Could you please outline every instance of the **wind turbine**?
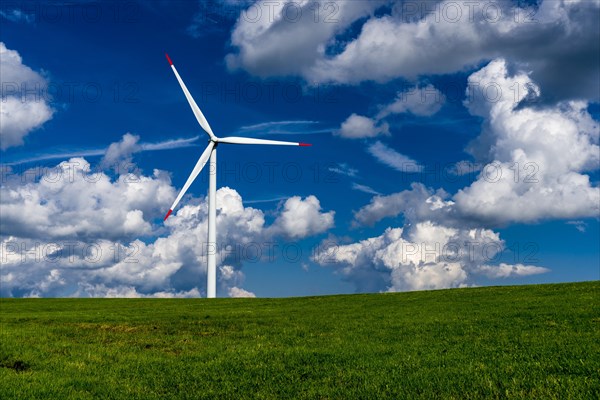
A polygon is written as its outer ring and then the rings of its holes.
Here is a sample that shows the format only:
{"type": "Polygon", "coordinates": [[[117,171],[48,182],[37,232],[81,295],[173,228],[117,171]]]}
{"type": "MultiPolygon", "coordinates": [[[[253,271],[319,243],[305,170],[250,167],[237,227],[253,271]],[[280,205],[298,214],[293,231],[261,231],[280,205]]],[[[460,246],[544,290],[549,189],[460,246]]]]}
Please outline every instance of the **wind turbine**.
{"type": "Polygon", "coordinates": [[[196,178],[210,159],[211,167],[209,171],[208,211],[207,282],[207,298],[216,298],[216,208],[217,146],[221,144],[254,145],[311,146],[310,144],[239,137],[233,137],[219,138],[213,132],[205,117],[191,95],[172,62],[167,53],[166,57],[174,73],[199,124],[209,137],[209,141],[208,145],[200,157],[182,189],[170,208],[163,221],[166,221],[180,201],[192,183],[196,178]]]}

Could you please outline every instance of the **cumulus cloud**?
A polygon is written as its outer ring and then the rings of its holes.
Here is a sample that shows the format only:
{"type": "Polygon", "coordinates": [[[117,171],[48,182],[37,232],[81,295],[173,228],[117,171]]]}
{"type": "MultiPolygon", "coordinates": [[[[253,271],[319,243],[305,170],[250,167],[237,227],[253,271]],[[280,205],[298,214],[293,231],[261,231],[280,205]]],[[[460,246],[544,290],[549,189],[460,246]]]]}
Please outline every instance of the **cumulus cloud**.
{"type": "Polygon", "coordinates": [[[381,135],[389,135],[389,125],[384,122],[379,124],[376,120],[363,116],[352,113],[342,124],[339,130],[335,131],[334,134],[345,138],[354,139],[375,137],[381,135]]]}
{"type": "MultiPolygon", "coordinates": [[[[394,13],[366,20],[358,37],[346,44],[341,52],[332,56],[316,59],[313,67],[309,74],[311,80],[332,82],[355,83],[365,80],[372,80],[383,82],[400,77],[414,79],[422,75],[450,73],[475,64],[485,59],[487,53],[498,47],[492,43],[486,48],[485,43],[499,37],[501,29],[513,29],[517,27],[512,21],[512,15],[506,15],[506,6],[503,19],[495,24],[487,23],[479,12],[476,21],[468,18],[468,6],[460,2],[453,2],[452,6],[460,9],[460,18],[450,19],[439,14],[438,10],[445,9],[450,2],[441,2],[437,4],[431,3],[431,11],[419,12],[413,15],[414,18],[406,18],[403,7],[393,7],[394,13]]],[[[505,6],[507,2],[497,2],[505,6]]]]}
{"type": "MultiPolygon", "coordinates": [[[[374,196],[370,202],[355,213],[354,225],[371,225],[386,218],[404,216],[404,228],[389,228],[383,235],[337,248],[324,254],[334,261],[334,266],[360,289],[365,289],[365,281],[384,290],[410,290],[458,286],[474,283],[479,275],[494,279],[525,276],[547,272],[548,268],[520,263],[497,263],[505,245],[499,235],[488,228],[517,222],[528,223],[543,220],[594,217],[599,216],[600,192],[597,184],[592,184],[586,172],[595,171],[600,167],[599,126],[587,110],[587,104],[582,102],[561,102],[552,106],[532,105],[531,100],[540,96],[541,90],[526,73],[516,71],[511,73],[505,60],[497,59],[470,76],[465,105],[472,114],[483,118],[482,134],[469,148],[480,171],[474,182],[453,195],[414,183],[410,189],[384,196],[374,196]],[[468,258],[459,251],[465,243],[472,243],[468,258]]],[[[571,221],[574,226],[581,227],[580,221],[571,221]]],[[[325,266],[322,259],[315,260],[325,266]]]]}
{"type": "Polygon", "coordinates": [[[316,197],[311,195],[303,199],[298,196],[290,197],[283,205],[283,209],[271,228],[275,232],[282,234],[287,237],[294,239],[302,238],[324,232],[333,227],[335,211],[322,212],[320,202],[316,197]]]}
{"type": "MultiPolygon", "coordinates": [[[[198,296],[206,281],[207,227],[207,202],[205,198],[189,198],[165,224],[156,224],[177,193],[165,171],[154,171],[150,176],[129,174],[112,177],[101,171],[91,171],[86,159],[74,158],[35,176],[33,169],[19,174],[9,171],[4,177],[0,197],[3,216],[0,222],[0,256],[2,263],[0,274],[0,296],[161,297],[198,296]]],[[[272,262],[277,255],[272,250],[281,237],[300,239],[323,232],[333,226],[333,212],[323,212],[316,196],[288,198],[282,210],[274,210],[275,222],[267,226],[263,211],[244,205],[241,196],[233,189],[221,188],[217,192],[217,259],[220,266],[219,281],[220,293],[235,296],[249,296],[253,294],[242,288],[244,275],[240,269],[248,262],[272,262]]]]}
{"type": "Polygon", "coordinates": [[[519,264],[511,265],[502,263],[497,266],[488,265],[490,261],[497,259],[505,249],[505,245],[497,233],[487,229],[461,229],[446,227],[427,220],[401,228],[388,228],[382,235],[351,244],[322,246],[321,251],[314,256],[314,261],[325,267],[334,268],[347,279],[354,283],[359,291],[370,290],[398,291],[436,289],[467,286],[473,284],[478,275],[483,274],[491,278],[528,275],[548,272],[545,268],[519,264]]]}
{"type": "Polygon", "coordinates": [[[52,240],[56,239],[90,237],[111,240],[121,240],[151,234],[151,221],[165,209],[174,198],[175,192],[167,175],[156,170],[151,176],[121,175],[114,181],[103,172],[93,171],[87,161],[81,158],[73,158],[43,171],[38,168],[20,174],[8,175],[7,180],[0,188],[3,216],[0,226],[1,232],[23,238],[52,240]],[[24,177],[31,177],[36,181],[23,184],[24,177]]]}
{"type": "Polygon", "coordinates": [[[475,182],[457,193],[453,198],[460,213],[479,219],[489,224],[503,224],[511,222],[531,222],[547,219],[561,219],[596,216],[599,212],[600,190],[591,183],[586,171],[596,170],[600,165],[600,150],[598,143],[600,128],[587,111],[587,104],[580,102],[570,102],[542,108],[519,107],[520,103],[528,98],[535,98],[540,92],[540,88],[524,73],[510,75],[505,61],[499,58],[469,77],[469,97],[465,103],[471,113],[485,118],[484,131],[472,147],[472,154],[477,158],[488,162],[475,182]],[[510,89],[521,86],[519,93],[510,89]]]}
{"type": "Polygon", "coordinates": [[[10,147],[20,146],[24,143],[23,138],[31,131],[41,126],[51,118],[53,112],[45,102],[35,102],[23,101],[14,97],[8,97],[1,103],[0,120],[0,126],[1,142],[0,149],[5,150],[10,147]]]}
{"type": "MultiPolygon", "coordinates": [[[[546,0],[534,5],[505,0],[496,2],[484,12],[480,3],[447,1],[388,2],[389,8],[378,9],[381,3],[356,14],[349,13],[333,27],[316,26],[310,33],[314,38],[289,47],[289,34],[298,28],[284,18],[283,7],[274,10],[273,19],[264,19],[252,27],[240,18],[232,34],[232,43],[237,51],[228,56],[231,65],[259,76],[297,75],[312,83],[358,84],[365,81],[386,82],[400,78],[419,83],[422,76],[466,71],[485,62],[490,64],[469,77],[466,105],[470,113],[483,119],[482,134],[467,147],[476,167],[465,170],[466,162],[458,162],[452,171],[457,175],[476,174],[475,182],[453,195],[417,184],[408,190],[386,196],[377,195],[355,214],[355,225],[369,225],[388,217],[404,216],[405,228],[390,229],[380,236],[337,248],[334,258],[342,272],[364,290],[380,289],[399,290],[458,286],[468,284],[479,275],[496,278],[546,272],[544,268],[519,263],[498,265],[485,258],[447,260],[434,253],[434,261],[420,257],[398,264],[398,246],[409,245],[462,242],[478,238],[481,243],[503,245],[498,235],[487,228],[513,223],[598,216],[600,199],[598,188],[586,174],[599,166],[598,125],[587,111],[587,103],[578,100],[598,100],[600,91],[598,48],[600,2],[571,1],[561,2],[546,0]],[[296,51],[295,57],[279,57],[287,51],[296,51]],[[261,40],[269,43],[268,48],[258,48],[261,40]]],[[[383,128],[383,120],[393,114],[410,113],[419,116],[432,116],[444,102],[412,101],[399,95],[392,103],[380,107],[380,113],[372,117],[353,114],[342,125],[338,133],[342,137],[375,137],[390,132],[383,128]]],[[[383,163],[395,168],[415,161],[378,141],[367,149],[383,163]]],[[[341,7],[354,2],[338,2],[341,7]]]]}
{"type": "MultiPolygon", "coordinates": [[[[242,198],[235,190],[225,187],[217,190],[217,246],[215,250],[220,268],[219,280],[221,289],[230,295],[240,295],[244,277],[240,269],[244,263],[267,261],[273,256],[273,244],[278,236],[282,236],[298,239],[323,232],[333,224],[333,213],[320,213],[320,203],[316,197],[310,196],[303,200],[298,197],[289,198],[271,226],[266,226],[264,213],[260,210],[244,206],[242,198]],[[290,221],[295,217],[303,220],[299,221],[290,221]]],[[[133,266],[125,262],[121,262],[103,270],[103,280],[119,276],[119,282],[140,287],[147,292],[174,285],[181,290],[189,290],[205,281],[207,262],[206,255],[209,248],[207,244],[207,221],[208,211],[206,199],[196,204],[188,204],[182,207],[166,223],[169,233],[146,245],[140,244],[136,256],[141,261],[133,266]]]]}
{"type": "Polygon", "coordinates": [[[285,17],[291,10],[290,1],[279,2],[271,8],[263,1],[252,7],[263,12],[251,20],[242,12],[230,37],[236,50],[227,57],[229,68],[242,68],[255,75],[270,76],[298,75],[310,82],[357,83],[364,81],[384,82],[398,78],[414,79],[424,75],[453,73],[473,67],[484,61],[504,57],[531,70],[533,78],[547,88],[547,97],[551,99],[598,99],[600,90],[598,47],[600,1],[563,1],[545,0],[536,5],[503,0],[486,3],[446,0],[447,1],[382,2],[344,1],[320,2],[321,16],[333,14],[333,18],[314,18],[313,2],[302,2],[302,18],[285,17]],[[385,4],[389,6],[389,12],[380,12],[376,17],[373,12],[385,4]],[[327,3],[330,8],[329,14],[322,12],[327,3]]]}
{"type": "MultiPolygon", "coordinates": [[[[381,197],[374,197],[370,204],[360,209],[355,216],[357,223],[372,224],[384,218],[396,216],[402,213],[417,213],[422,219],[427,218],[447,224],[478,224],[486,226],[500,226],[515,222],[534,222],[542,220],[593,217],[599,214],[600,191],[597,185],[593,185],[585,172],[597,170],[600,165],[599,126],[587,112],[585,103],[571,102],[542,107],[523,106],[522,102],[538,95],[541,89],[524,73],[510,75],[505,61],[499,58],[469,77],[468,97],[466,105],[471,113],[484,118],[483,132],[470,147],[472,155],[478,160],[476,170],[481,170],[472,184],[458,191],[453,197],[438,192],[439,200],[430,199],[434,191],[415,185],[411,190],[381,197]],[[426,199],[437,208],[425,207],[426,199]],[[511,90],[521,86],[521,91],[511,90]]],[[[381,145],[382,161],[386,155],[388,165],[402,166],[406,162],[403,155],[395,156],[381,145]]]]}
{"type": "Polygon", "coordinates": [[[333,36],[343,32],[356,20],[370,15],[386,1],[370,1],[363,0],[349,1],[314,1],[316,2],[286,0],[274,2],[260,0],[241,12],[231,35],[231,43],[238,50],[227,55],[226,60],[228,67],[233,70],[242,68],[255,75],[264,77],[271,76],[304,75],[311,69],[317,59],[324,57],[327,45],[333,36]]]}
{"type": "Polygon", "coordinates": [[[219,267],[220,281],[222,285],[231,286],[235,286],[243,284],[244,279],[245,277],[243,272],[230,265],[223,265],[219,267]]]}
{"type": "Polygon", "coordinates": [[[52,117],[53,111],[47,102],[44,92],[47,86],[46,79],[23,63],[21,57],[17,51],[8,49],[4,43],[0,41],[0,74],[2,86],[0,109],[0,149],[5,150],[10,147],[23,145],[23,139],[32,131],[40,127],[52,117]]]}

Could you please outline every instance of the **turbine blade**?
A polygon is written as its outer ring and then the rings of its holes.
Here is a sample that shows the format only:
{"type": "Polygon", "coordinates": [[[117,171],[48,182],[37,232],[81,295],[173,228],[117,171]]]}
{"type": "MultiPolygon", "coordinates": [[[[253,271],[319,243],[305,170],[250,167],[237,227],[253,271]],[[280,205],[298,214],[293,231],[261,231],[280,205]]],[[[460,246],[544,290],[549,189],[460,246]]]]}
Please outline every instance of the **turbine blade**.
{"type": "Polygon", "coordinates": [[[215,136],[211,128],[203,114],[193,98],[190,93],[185,84],[178,73],[168,54],[165,54],[168,61],[175,75],[196,118],[201,127],[206,131],[211,138],[215,140],[215,136]]]}
{"type": "Polygon", "coordinates": [[[218,138],[219,143],[235,144],[248,145],[273,145],[296,146],[301,146],[305,147],[307,146],[311,146],[311,144],[294,142],[279,141],[259,139],[252,138],[236,137],[228,137],[224,138],[218,138]]]}
{"type": "Polygon", "coordinates": [[[184,186],[173,203],[170,209],[166,215],[164,219],[165,220],[170,216],[173,211],[192,183],[196,178],[203,168],[208,161],[215,144],[211,141],[207,147],[198,160],[192,172],[188,178],[184,186]]]}

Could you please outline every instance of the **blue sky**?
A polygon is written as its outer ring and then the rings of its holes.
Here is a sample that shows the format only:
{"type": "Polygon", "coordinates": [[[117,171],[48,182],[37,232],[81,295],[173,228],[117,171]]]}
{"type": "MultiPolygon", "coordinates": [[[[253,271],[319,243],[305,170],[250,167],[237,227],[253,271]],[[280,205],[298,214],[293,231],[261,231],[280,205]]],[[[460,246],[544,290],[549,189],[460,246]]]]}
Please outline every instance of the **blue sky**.
{"type": "Polygon", "coordinates": [[[203,172],[166,225],[162,219],[208,140],[194,117],[164,55],[167,51],[217,136],[244,136],[313,143],[309,148],[223,146],[219,148],[219,218],[218,295],[271,297],[589,280],[599,279],[599,117],[598,2],[498,1],[471,4],[445,1],[267,2],[216,0],[209,2],[83,2],[76,5],[6,2],[0,7],[2,86],[2,224],[2,296],[205,296],[205,256],[207,172],[203,172]]]}

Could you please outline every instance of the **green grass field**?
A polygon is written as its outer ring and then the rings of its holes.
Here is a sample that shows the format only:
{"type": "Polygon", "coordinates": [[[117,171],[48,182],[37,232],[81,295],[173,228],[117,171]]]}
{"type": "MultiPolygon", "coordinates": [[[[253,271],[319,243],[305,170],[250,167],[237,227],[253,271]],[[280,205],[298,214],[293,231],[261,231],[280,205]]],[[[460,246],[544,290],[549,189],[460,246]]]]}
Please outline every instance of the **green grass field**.
{"type": "Polygon", "coordinates": [[[284,399],[289,398],[342,399],[479,398],[600,399],[600,282],[464,289],[405,293],[274,299],[1,299],[0,399],[120,398],[124,399],[207,398],[231,399],[246,398],[284,399]]]}

